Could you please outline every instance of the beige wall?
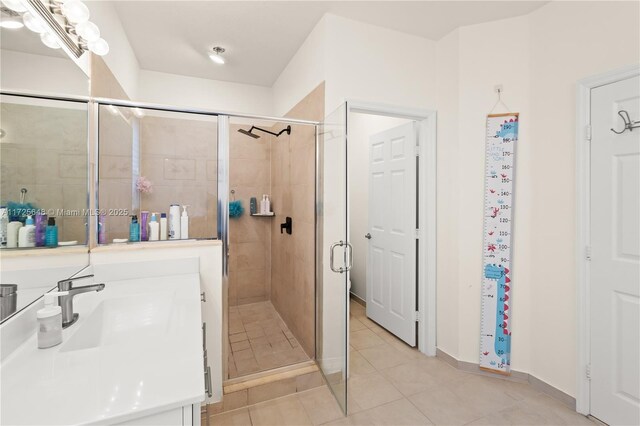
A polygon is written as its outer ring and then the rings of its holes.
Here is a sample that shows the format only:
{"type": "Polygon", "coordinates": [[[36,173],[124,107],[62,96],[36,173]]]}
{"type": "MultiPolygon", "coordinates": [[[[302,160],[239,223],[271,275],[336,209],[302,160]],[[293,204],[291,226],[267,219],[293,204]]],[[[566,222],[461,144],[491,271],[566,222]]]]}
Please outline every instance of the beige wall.
{"type": "MultiPolygon", "coordinates": [[[[87,116],[86,105],[72,103],[34,100],[42,105],[22,104],[3,102],[0,115],[0,127],[7,133],[0,141],[1,176],[0,203],[5,206],[9,201],[19,202],[21,188],[27,188],[25,202],[33,204],[37,209],[61,209],[77,211],[82,215],[87,207],[87,147],[87,116]]],[[[86,240],[85,216],[64,216],[54,213],[59,230],[59,241],[70,241],[74,240],[83,245],[86,240]]]]}
{"type": "Polygon", "coordinates": [[[525,16],[460,28],[438,42],[437,60],[438,72],[438,347],[463,361],[478,363],[482,240],[482,197],[485,117],[495,102],[494,84],[504,84],[503,100],[513,110],[521,113],[516,172],[514,231],[512,369],[529,373],[571,395],[576,395],[576,336],[577,332],[575,264],[575,148],[576,82],[582,78],[636,63],[640,60],[639,6],[637,2],[552,2],[525,16]]]}
{"type": "MultiPolygon", "coordinates": [[[[273,203],[276,216],[272,223],[271,255],[272,259],[272,271],[271,298],[272,302],[308,355],[315,356],[315,179],[315,126],[292,125],[292,132],[289,138],[281,137],[273,140],[271,168],[273,203]],[[280,233],[280,224],[284,222],[287,216],[292,218],[294,232],[290,235],[280,233]]],[[[321,84],[294,107],[286,116],[290,118],[295,118],[322,121],[324,113],[324,84],[321,84]]]]}
{"type": "Polygon", "coordinates": [[[252,124],[231,124],[230,126],[230,145],[229,149],[230,165],[229,171],[230,179],[229,189],[235,191],[235,200],[241,200],[245,210],[241,218],[229,218],[229,291],[228,298],[230,306],[269,300],[271,287],[271,223],[276,218],[250,217],[249,199],[254,196],[259,201],[262,195],[271,193],[270,163],[272,143],[270,134],[262,134],[258,140],[237,132],[241,128],[247,130],[252,124]]]}

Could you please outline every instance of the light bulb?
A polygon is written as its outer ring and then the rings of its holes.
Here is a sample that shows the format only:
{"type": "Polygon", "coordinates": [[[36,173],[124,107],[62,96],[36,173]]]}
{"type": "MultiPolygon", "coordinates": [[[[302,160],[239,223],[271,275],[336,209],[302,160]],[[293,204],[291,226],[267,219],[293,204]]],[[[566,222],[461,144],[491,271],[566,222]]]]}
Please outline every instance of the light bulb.
{"type": "Polygon", "coordinates": [[[60,48],[58,41],[55,36],[48,32],[44,32],[40,34],[41,41],[48,47],[53,49],[57,49],[60,48]]]}
{"type": "Polygon", "coordinates": [[[78,35],[88,42],[92,42],[97,41],[100,37],[100,31],[98,27],[93,22],[87,21],[77,25],[75,28],[78,35]]]}
{"type": "Polygon", "coordinates": [[[37,33],[42,33],[46,30],[45,29],[39,20],[33,16],[30,12],[26,12],[23,16],[23,21],[25,26],[30,30],[37,33]]]}
{"type": "Polygon", "coordinates": [[[10,19],[6,19],[0,20],[0,26],[1,28],[12,29],[18,29],[23,28],[24,24],[18,20],[13,18],[8,18],[10,19]]]}
{"type": "Polygon", "coordinates": [[[109,45],[104,39],[100,38],[97,40],[92,42],[88,42],[87,45],[90,51],[97,55],[102,56],[106,55],[109,51],[109,45]]]}
{"type": "Polygon", "coordinates": [[[224,58],[217,53],[213,53],[209,54],[210,59],[214,62],[221,65],[224,64],[225,64],[225,62],[224,58]]]}
{"type": "Polygon", "coordinates": [[[8,8],[16,12],[21,13],[27,11],[27,9],[22,3],[20,0],[2,0],[2,3],[8,8]]]}
{"type": "Polygon", "coordinates": [[[90,12],[85,4],[78,0],[68,0],[63,3],[61,8],[62,12],[69,21],[76,24],[88,21],[90,16],[90,12]]]}

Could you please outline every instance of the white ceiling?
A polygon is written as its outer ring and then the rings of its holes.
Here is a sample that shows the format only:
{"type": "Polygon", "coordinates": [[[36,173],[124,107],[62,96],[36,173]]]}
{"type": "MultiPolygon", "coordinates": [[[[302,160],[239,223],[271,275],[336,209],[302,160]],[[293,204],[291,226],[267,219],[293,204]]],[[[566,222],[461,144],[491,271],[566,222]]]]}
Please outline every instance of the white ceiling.
{"type": "Polygon", "coordinates": [[[115,7],[142,69],[219,80],[266,86],[272,85],[323,14],[329,13],[435,40],[439,39],[457,27],[526,14],[547,2],[539,1],[278,1],[116,1],[115,7]],[[211,62],[206,55],[207,50],[216,45],[226,48],[227,65],[219,66],[211,62]]]}

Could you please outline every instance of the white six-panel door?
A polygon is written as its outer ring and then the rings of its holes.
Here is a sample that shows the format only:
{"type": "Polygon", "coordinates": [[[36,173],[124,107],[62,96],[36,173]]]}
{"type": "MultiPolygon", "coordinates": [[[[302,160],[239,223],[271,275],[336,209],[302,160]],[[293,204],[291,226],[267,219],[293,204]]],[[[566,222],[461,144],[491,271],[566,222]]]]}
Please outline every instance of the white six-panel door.
{"type": "Polygon", "coordinates": [[[617,111],[626,110],[632,120],[640,120],[640,76],[593,89],[591,93],[591,114],[592,130],[591,153],[591,266],[590,270],[591,378],[591,414],[610,425],[640,425],[640,128],[617,135],[610,128],[620,131],[623,126],[617,111]]]}
{"type": "Polygon", "coordinates": [[[372,136],[369,143],[369,167],[368,238],[367,270],[366,277],[366,315],[412,346],[416,344],[416,189],[416,124],[412,122],[372,136]]]}

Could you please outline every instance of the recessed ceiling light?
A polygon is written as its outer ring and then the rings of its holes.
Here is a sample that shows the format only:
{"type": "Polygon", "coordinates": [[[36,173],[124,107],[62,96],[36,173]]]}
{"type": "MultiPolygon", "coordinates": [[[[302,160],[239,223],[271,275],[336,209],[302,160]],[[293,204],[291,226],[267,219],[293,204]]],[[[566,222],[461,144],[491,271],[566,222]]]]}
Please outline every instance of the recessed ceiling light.
{"type": "Polygon", "coordinates": [[[211,53],[209,53],[209,56],[212,61],[218,64],[225,64],[225,59],[220,55],[225,52],[225,49],[221,47],[217,46],[213,48],[211,53]]]}

